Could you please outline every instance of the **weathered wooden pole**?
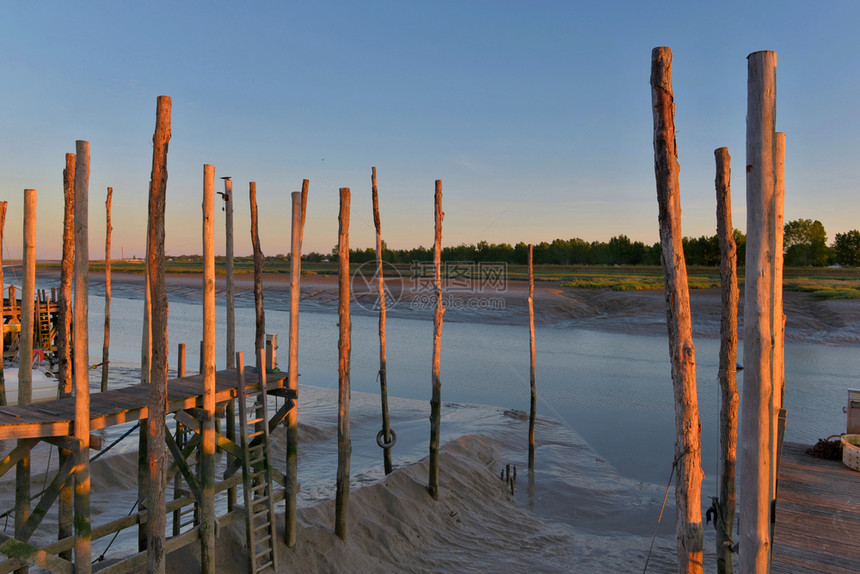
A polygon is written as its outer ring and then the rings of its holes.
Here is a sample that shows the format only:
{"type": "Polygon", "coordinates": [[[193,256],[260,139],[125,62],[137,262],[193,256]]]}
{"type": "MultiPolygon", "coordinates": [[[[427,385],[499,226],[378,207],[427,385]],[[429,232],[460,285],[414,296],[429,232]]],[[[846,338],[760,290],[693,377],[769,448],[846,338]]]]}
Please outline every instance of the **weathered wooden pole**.
{"type": "Polygon", "coordinates": [[[748,55],[748,96],[746,152],[747,226],[744,323],[744,379],[741,416],[739,566],[741,573],[766,573],[769,567],[771,502],[773,493],[774,411],[774,292],[776,231],[774,143],[776,108],[776,52],[762,51],[748,55]]]}
{"type": "MultiPolygon", "coordinates": [[[[372,196],[373,214],[376,231],[376,259],[377,266],[376,270],[379,299],[379,339],[380,365],[379,374],[382,415],[382,432],[383,444],[391,444],[391,432],[389,416],[387,388],[387,370],[385,329],[386,325],[386,297],[383,272],[383,259],[381,232],[381,221],[379,211],[378,193],[376,167],[372,167],[372,196]]],[[[392,473],[391,447],[383,448],[384,460],[384,470],[386,475],[392,473]]]]}
{"type": "Polygon", "coordinates": [[[778,417],[778,411],[784,407],[784,333],[786,316],[783,307],[784,202],[785,190],[784,184],[785,133],[781,132],[775,132],[775,182],[774,205],[775,214],[774,255],[774,285],[773,289],[774,305],[774,376],[775,416],[778,417]]]}
{"type": "MultiPolygon", "coordinates": [[[[294,191],[291,195],[292,207],[291,236],[290,306],[290,325],[288,371],[288,389],[298,392],[298,365],[299,325],[299,310],[301,279],[301,223],[304,215],[302,208],[302,194],[294,191]]],[[[297,403],[289,412],[287,418],[287,454],[286,458],[287,476],[285,508],[285,540],[289,548],[296,545],[296,521],[298,484],[297,479],[298,425],[297,403]]]]}
{"type": "Polygon", "coordinates": [[[336,504],[335,533],[342,541],[347,541],[348,535],[349,487],[351,447],[349,415],[350,401],[350,352],[351,344],[350,289],[349,246],[350,192],[349,188],[340,188],[339,238],[338,243],[339,323],[339,333],[338,348],[339,354],[338,369],[339,381],[338,410],[338,463],[336,487],[336,504]]]}
{"type": "MultiPolygon", "coordinates": [[[[24,189],[23,269],[23,281],[21,297],[21,329],[19,337],[19,363],[17,405],[30,405],[32,395],[32,374],[35,286],[35,265],[36,215],[37,191],[33,189],[24,189]]],[[[20,459],[16,466],[15,523],[16,538],[23,528],[30,514],[30,453],[20,459]]],[[[28,566],[15,571],[20,574],[28,572],[28,566]]]]}
{"type": "Polygon", "coordinates": [[[435,205],[434,275],[435,297],[434,332],[431,379],[432,394],[431,399],[429,461],[429,484],[428,489],[431,496],[438,501],[439,473],[439,458],[438,454],[441,432],[441,381],[440,377],[441,355],[441,338],[444,308],[442,298],[441,257],[441,246],[442,226],[444,215],[442,208],[442,180],[436,180],[434,201],[435,205]]]}
{"type": "MultiPolygon", "coordinates": [[[[177,350],[177,378],[181,378],[185,376],[186,347],[184,343],[179,343],[177,350]]],[[[181,532],[181,525],[182,509],[179,508],[173,511],[173,522],[172,526],[173,536],[178,536],[181,532]]],[[[174,476],[174,499],[182,497],[181,486],[182,488],[182,475],[178,471],[174,476]]],[[[183,426],[180,422],[176,421],[175,439],[177,444],[181,449],[184,445],[183,437],[184,433],[183,426]]]]}
{"type": "Polygon", "coordinates": [[[113,188],[108,186],[105,205],[106,209],[105,264],[105,308],[104,331],[102,361],[101,386],[101,391],[105,393],[108,389],[110,328],[111,283],[111,235],[112,231],[111,218],[111,204],[113,188]]]}
{"type": "Polygon", "coordinates": [[[678,571],[684,573],[702,573],[703,529],[701,519],[701,484],[702,480],[700,426],[696,387],[695,353],[692,332],[687,274],[682,242],[679,173],[674,123],[674,103],[671,72],[672,54],[669,47],[657,47],[652,52],[651,82],[654,134],[655,172],[659,213],[661,248],[661,260],[664,272],[670,357],[674,394],[676,435],[673,466],[676,477],[676,539],[678,558],[678,571]]]}
{"type": "Polygon", "coordinates": [[[0,204],[0,406],[6,406],[7,402],[5,384],[4,361],[3,359],[5,351],[4,344],[5,330],[5,311],[4,294],[5,290],[3,268],[3,244],[6,214],[8,202],[2,201],[0,204]]]}
{"type": "Polygon", "coordinates": [[[534,283],[533,260],[533,245],[529,244],[528,260],[529,274],[529,294],[528,298],[529,318],[530,344],[530,401],[528,470],[534,470],[535,447],[535,431],[537,400],[535,369],[536,363],[535,340],[534,303],[534,283]]]}
{"type": "MultiPolygon", "coordinates": [[[[74,191],[76,155],[68,152],[65,156],[66,167],[63,171],[64,206],[62,251],[59,297],[59,308],[60,318],[57,330],[57,349],[59,361],[58,380],[58,398],[71,397],[73,381],[71,351],[72,305],[72,284],[74,264],[74,213],[75,195],[74,191]]],[[[67,481],[60,492],[58,506],[58,540],[74,535],[74,481],[67,481]]],[[[59,466],[64,465],[72,453],[68,449],[59,448],[59,466]]],[[[59,556],[67,560],[72,560],[72,550],[61,552],[59,556]]]]}
{"type": "Polygon", "coordinates": [[[731,574],[733,570],[733,534],[737,500],[736,483],[738,404],[739,400],[736,377],[737,371],[737,321],[739,293],[737,279],[737,247],[734,239],[731,209],[731,160],[728,149],[724,147],[715,150],[716,171],[717,233],[721,254],[720,274],[721,278],[721,337],[718,378],[721,392],[720,427],[720,466],[718,510],[715,520],[717,565],[719,574],[731,574]]]}
{"type": "Polygon", "coordinates": [[[75,402],[74,438],[79,441],[78,464],[75,471],[74,513],[75,535],[75,548],[74,557],[76,573],[91,573],[91,537],[90,498],[91,488],[89,464],[90,412],[88,346],[88,188],[90,172],[90,154],[88,142],[78,140],[76,146],[74,228],[75,232],[74,283],[73,365],[75,402]]]}
{"type": "Polygon", "coordinates": [[[203,405],[206,417],[202,426],[202,453],[201,475],[202,501],[200,506],[201,522],[201,566],[204,573],[215,574],[215,523],[216,519],[214,502],[215,470],[215,303],[214,210],[214,181],[215,167],[204,164],[203,225],[204,292],[203,307],[204,322],[203,339],[204,390],[203,405]]]}
{"type": "Polygon", "coordinates": [[[165,244],[165,217],[167,182],[167,157],[169,140],[171,135],[171,97],[159,96],[157,102],[156,128],[153,138],[153,155],[149,199],[149,220],[147,264],[151,301],[151,340],[152,344],[150,378],[150,397],[147,422],[147,497],[146,502],[147,518],[147,572],[161,574],[165,571],[166,483],[167,462],[165,444],[165,425],[167,401],[168,357],[168,311],[164,270],[165,244]]]}
{"type": "Polygon", "coordinates": [[[256,194],[256,182],[250,182],[249,187],[250,210],[251,216],[251,237],[254,265],[254,291],[256,324],[255,337],[255,357],[256,350],[265,348],[265,323],[264,300],[262,285],[262,279],[264,259],[259,236],[258,213],[256,194]]]}
{"type": "Polygon", "coordinates": [[[225,264],[226,286],[226,351],[227,355],[226,364],[228,369],[235,369],[235,295],[234,272],[234,234],[232,188],[232,181],[230,177],[223,177],[225,190],[222,195],[225,206],[225,264]]]}
{"type": "MultiPolygon", "coordinates": [[[[58,380],[58,398],[71,397],[73,384],[71,349],[72,307],[72,286],[74,263],[74,212],[75,196],[74,192],[76,159],[76,155],[68,152],[65,156],[66,167],[63,171],[64,208],[59,307],[60,317],[57,336],[59,361],[58,380]]],[[[69,517],[69,527],[71,527],[71,517],[69,517]]],[[[70,530],[66,535],[72,535],[70,530]]],[[[61,494],[61,508],[63,498],[61,494]]],[[[71,497],[67,500],[71,504],[71,497]]]]}

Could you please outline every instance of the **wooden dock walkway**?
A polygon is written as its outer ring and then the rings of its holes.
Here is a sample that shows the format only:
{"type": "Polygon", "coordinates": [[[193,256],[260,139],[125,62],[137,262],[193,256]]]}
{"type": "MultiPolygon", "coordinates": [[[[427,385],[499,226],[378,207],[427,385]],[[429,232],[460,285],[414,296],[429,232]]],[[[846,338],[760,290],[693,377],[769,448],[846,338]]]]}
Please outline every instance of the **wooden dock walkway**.
{"type": "Polygon", "coordinates": [[[825,460],[806,455],[806,445],[784,443],[779,472],[773,554],[771,572],[775,574],[848,573],[860,573],[860,473],[847,468],[839,461],[825,460]]]}
{"type": "MultiPolygon", "coordinates": [[[[75,411],[75,397],[23,406],[0,406],[0,440],[72,436],[75,411]]],[[[150,385],[133,385],[101,393],[91,393],[90,398],[90,430],[96,430],[115,425],[147,418],[150,389],[150,385]]],[[[198,374],[168,381],[167,397],[169,413],[202,406],[203,376],[198,374]]],[[[237,396],[237,373],[235,369],[216,372],[216,403],[223,403],[237,396]]],[[[282,388],[287,377],[285,371],[266,374],[267,391],[282,388]]],[[[246,366],[246,390],[251,391],[258,387],[258,377],[254,374],[254,367],[246,366]]]]}

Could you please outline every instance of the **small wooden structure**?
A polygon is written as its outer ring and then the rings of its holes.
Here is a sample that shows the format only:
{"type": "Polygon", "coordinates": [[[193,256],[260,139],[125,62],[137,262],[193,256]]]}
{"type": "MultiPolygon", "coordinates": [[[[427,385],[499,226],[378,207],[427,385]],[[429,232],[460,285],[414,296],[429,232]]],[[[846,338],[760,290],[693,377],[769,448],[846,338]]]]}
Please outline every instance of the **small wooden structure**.
{"type": "MultiPolygon", "coordinates": [[[[56,291],[52,289],[49,295],[45,290],[40,290],[34,301],[34,324],[33,349],[39,349],[52,358],[57,352],[57,332],[60,319],[59,304],[56,291]]],[[[8,297],[3,299],[2,312],[2,327],[4,342],[4,356],[15,356],[19,348],[19,338],[21,330],[22,311],[22,302],[17,298],[15,285],[9,285],[8,297]]]]}
{"type": "Polygon", "coordinates": [[[785,443],[782,449],[779,471],[779,485],[776,506],[771,570],[773,574],[828,572],[860,572],[860,473],[847,468],[840,461],[824,460],[807,455],[805,445],[785,443]]]}

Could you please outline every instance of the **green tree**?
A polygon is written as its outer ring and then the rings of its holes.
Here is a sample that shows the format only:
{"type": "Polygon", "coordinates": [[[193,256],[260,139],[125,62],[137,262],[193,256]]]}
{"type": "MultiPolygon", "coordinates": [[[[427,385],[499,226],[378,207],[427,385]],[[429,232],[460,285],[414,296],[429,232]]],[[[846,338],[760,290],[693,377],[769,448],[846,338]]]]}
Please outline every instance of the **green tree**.
{"type": "Polygon", "coordinates": [[[827,244],[827,236],[823,225],[819,220],[799,219],[785,223],[784,230],[784,248],[785,264],[792,266],[805,266],[812,265],[819,266],[827,264],[829,255],[827,244]]]}
{"type": "Polygon", "coordinates": [[[844,233],[838,233],[835,235],[834,242],[832,247],[836,263],[845,266],[855,266],[860,264],[860,231],[855,229],[844,233]]]}

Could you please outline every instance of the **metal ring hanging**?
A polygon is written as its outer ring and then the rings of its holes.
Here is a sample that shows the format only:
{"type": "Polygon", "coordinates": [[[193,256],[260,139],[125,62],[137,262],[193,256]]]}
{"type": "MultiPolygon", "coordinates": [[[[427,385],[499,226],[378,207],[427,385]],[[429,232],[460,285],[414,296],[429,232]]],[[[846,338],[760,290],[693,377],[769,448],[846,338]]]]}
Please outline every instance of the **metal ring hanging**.
{"type": "Polygon", "coordinates": [[[384,429],[379,431],[376,438],[377,443],[379,447],[385,449],[389,449],[393,447],[396,443],[397,439],[397,435],[393,429],[389,429],[389,433],[391,436],[390,442],[386,443],[383,442],[384,433],[384,429]]]}

